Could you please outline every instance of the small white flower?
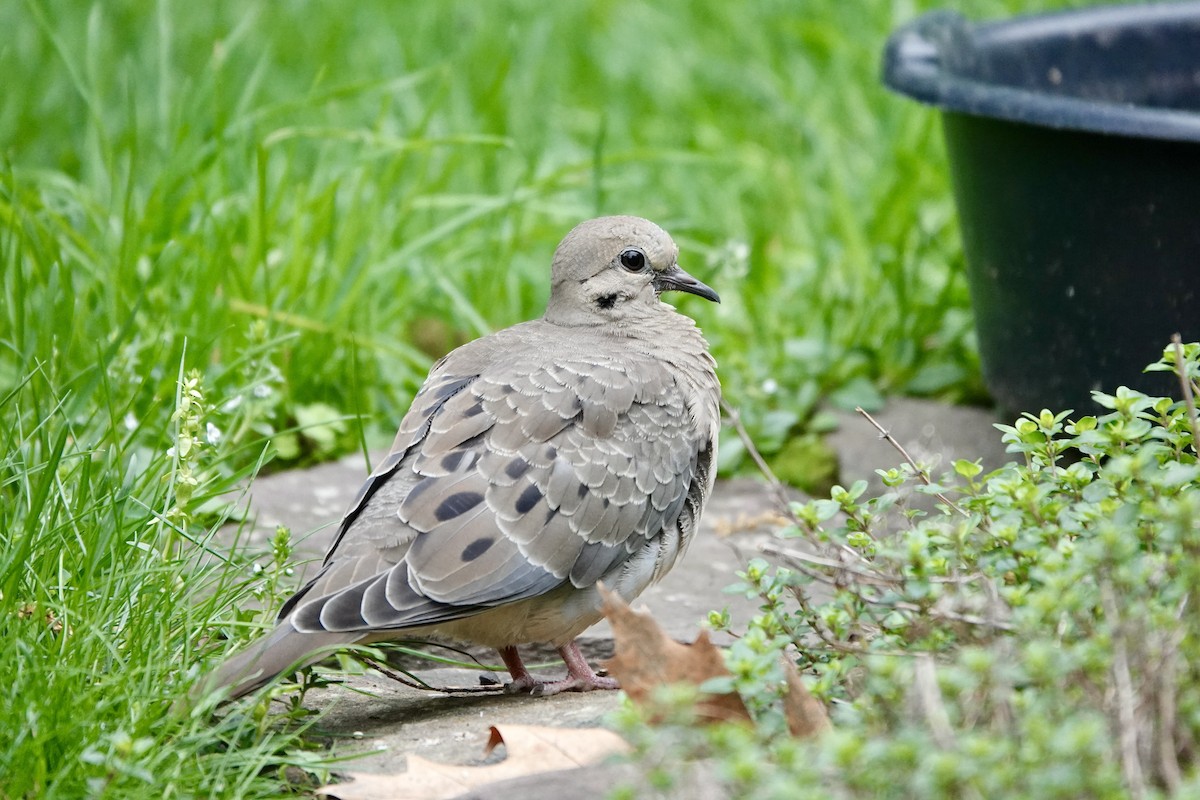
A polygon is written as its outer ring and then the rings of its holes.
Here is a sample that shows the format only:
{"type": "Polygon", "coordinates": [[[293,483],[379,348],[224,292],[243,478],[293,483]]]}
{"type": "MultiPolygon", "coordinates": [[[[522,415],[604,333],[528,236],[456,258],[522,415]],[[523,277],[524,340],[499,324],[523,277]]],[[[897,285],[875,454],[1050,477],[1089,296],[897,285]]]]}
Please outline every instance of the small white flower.
{"type": "Polygon", "coordinates": [[[131,411],[126,413],[123,419],[123,425],[126,430],[132,432],[138,427],[138,419],[131,411]]]}
{"type": "Polygon", "coordinates": [[[779,388],[777,381],[773,378],[767,378],[762,382],[761,387],[763,392],[769,395],[775,394],[779,388]]]}
{"type": "Polygon", "coordinates": [[[207,442],[211,445],[215,445],[219,443],[223,437],[223,433],[216,425],[211,422],[207,422],[205,435],[207,442]]]}

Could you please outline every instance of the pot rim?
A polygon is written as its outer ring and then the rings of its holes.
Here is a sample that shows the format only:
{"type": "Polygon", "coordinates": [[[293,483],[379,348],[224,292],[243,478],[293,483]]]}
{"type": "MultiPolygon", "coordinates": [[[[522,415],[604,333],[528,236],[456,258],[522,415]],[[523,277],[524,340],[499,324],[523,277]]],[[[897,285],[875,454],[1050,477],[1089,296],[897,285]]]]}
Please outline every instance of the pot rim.
{"type": "MultiPolygon", "coordinates": [[[[886,44],[883,66],[883,81],[890,89],[943,110],[1055,128],[1173,141],[1200,141],[1200,109],[1192,111],[1082,98],[993,82],[970,74],[986,49],[1042,39],[1090,34],[1098,37],[1111,36],[1132,26],[1144,27],[1185,26],[1200,32],[1200,1],[1094,8],[1020,17],[997,22],[971,23],[955,11],[931,11],[895,31],[886,44]]],[[[1200,85],[1200,51],[1198,47],[1193,79],[1200,85]]]]}

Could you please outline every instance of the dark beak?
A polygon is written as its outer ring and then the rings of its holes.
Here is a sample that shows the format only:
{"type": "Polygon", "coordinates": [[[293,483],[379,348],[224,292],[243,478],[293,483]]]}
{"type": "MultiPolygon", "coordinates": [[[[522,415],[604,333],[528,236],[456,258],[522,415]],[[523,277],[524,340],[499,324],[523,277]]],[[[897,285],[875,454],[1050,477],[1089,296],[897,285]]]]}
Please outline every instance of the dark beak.
{"type": "Polygon", "coordinates": [[[667,291],[680,291],[693,294],[714,302],[720,303],[719,295],[711,288],[702,282],[696,279],[676,265],[669,268],[657,274],[654,279],[655,288],[660,292],[667,291]]]}

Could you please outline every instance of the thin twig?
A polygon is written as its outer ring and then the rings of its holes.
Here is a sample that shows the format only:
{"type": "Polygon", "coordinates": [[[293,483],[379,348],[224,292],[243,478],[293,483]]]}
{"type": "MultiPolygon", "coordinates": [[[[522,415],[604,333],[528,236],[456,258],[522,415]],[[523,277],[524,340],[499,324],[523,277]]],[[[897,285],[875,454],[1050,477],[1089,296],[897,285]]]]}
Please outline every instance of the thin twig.
{"type": "Polygon", "coordinates": [[[486,693],[503,692],[504,688],[503,684],[460,687],[444,687],[434,686],[409,675],[392,669],[377,660],[359,653],[358,658],[387,677],[412,688],[427,691],[434,691],[447,694],[470,693],[486,693]]]}
{"type": "MultiPolygon", "coordinates": [[[[801,530],[807,530],[808,526],[793,512],[787,492],[787,486],[778,478],[762,456],[741,420],[740,412],[729,404],[725,399],[721,398],[721,407],[754,463],[768,483],[776,497],[780,510],[792,525],[801,530]]],[[[841,544],[838,549],[858,560],[863,560],[859,553],[847,545],[841,544]]]]}
{"type": "Polygon", "coordinates": [[[907,612],[918,616],[923,615],[936,620],[957,622],[974,626],[991,628],[1010,632],[1016,629],[1011,624],[995,619],[947,610],[940,610],[934,607],[925,606],[901,600],[897,600],[887,597],[873,596],[865,591],[858,591],[855,595],[856,599],[868,604],[891,610],[907,612]]]}
{"type": "Polygon", "coordinates": [[[780,481],[758,450],[741,420],[740,412],[729,404],[725,399],[721,398],[721,407],[755,464],[773,490],[781,507],[790,520],[799,526],[800,522],[790,510],[790,499],[787,495],[786,486],[780,481]]]}
{"type": "MultiPolygon", "coordinates": [[[[932,619],[960,623],[1010,632],[1016,629],[1009,623],[976,615],[924,607],[910,602],[874,597],[862,591],[855,593],[856,598],[869,605],[926,616],[932,619]]],[[[872,575],[841,565],[837,568],[861,578],[860,583],[876,586],[896,586],[903,583],[903,579],[872,575]]],[[[834,577],[806,568],[802,562],[789,561],[788,566],[819,582],[836,587],[843,587],[843,582],[834,577]]],[[[798,551],[771,550],[765,544],[762,549],[766,553],[788,559],[798,551]]],[[[819,565],[825,560],[814,556],[813,561],[819,565]]],[[[797,598],[803,608],[804,600],[797,598]]],[[[807,559],[809,554],[804,554],[807,559]]]]}
{"type": "Polygon", "coordinates": [[[918,657],[914,666],[914,689],[918,706],[926,722],[935,743],[944,750],[954,749],[955,738],[948,714],[937,682],[935,661],[931,655],[925,653],[918,657]]]}
{"type": "MultiPolygon", "coordinates": [[[[933,483],[927,471],[918,465],[915,461],[892,435],[862,407],[856,407],[856,412],[863,416],[879,432],[881,437],[894,447],[915,471],[920,479],[928,486],[932,487],[933,483]]],[[[951,508],[965,517],[970,515],[951,500],[938,491],[935,496],[951,508]]]]}
{"type": "Polygon", "coordinates": [[[1190,379],[1187,374],[1181,336],[1178,332],[1171,336],[1175,355],[1175,370],[1180,381],[1184,402],[1187,409],[1192,436],[1193,451],[1200,455],[1200,421],[1198,421],[1197,409],[1190,379]]]}
{"type": "MultiPolygon", "coordinates": [[[[904,578],[900,576],[876,573],[848,565],[839,561],[803,551],[781,547],[770,542],[764,542],[758,546],[759,551],[765,554],[801,562],[805,562],[829,568],[842,570],[863,578],[868,582],[885,585],[896,585],[904,583],[904,578]]],[[[961,576],[930,576],[923,579],[933,583],[960,585],[973,583],[985,577],[982,573],[977,572],[961,576]]]]}
{"type": "MultiPolygon", "coordinates": [[[[1172,797],[1178,794],[1183,780],[1177,754],[1178,696],[1179,649],[1185,635],[1183,626],[1178,626],[1167,632],[1157,677],[1158,689],[1157,695],[1159,736],[1159,764],[1162,779],[1172,797]]],[[[1174,615],[1176,622],[1180,622],[1189,605],[1190,595],[1185,595],[1178,604],[1174,615]]]]}
{"type": "MultiPolygon", "coordinates": [[[[790,589],[808,623],[808,627],[813,631],[824,644],[841,653],[864,656],[881,656],[899,658],[918,658],[926,655],[926,651],[892,650],[873,649],[865,646],[846,643],[834,638],[825,628],[823,622],[813,609],[805,593],[800,587],[792,586],[790,589]]],[[[951,613],[944,617],[974,624],[1003,626],[1003,623],[993,623],[975,618],[969,618],[951,613]]],[[[859,594],[855,596],[867,604],[889,606],[885,601],[859,594]]],[[[935,616],[939,612],[929,612],[935,616]]],[[[909,609],[915,608],[909,604],[909,609]]]]}
{"type": "Polygon", "coordinates": [[[1161,777],[1171,796],[1177,796],[1183,783],[1182,771],[1176,754],[1176,737],[1178,694],[1179,647],[1184,635],[1180,627],[1168,632],[1163,653],[1160,660],[1156,677],[1157,688],[1158,734],[1158,758],[1161,777]]]}
{"type": "Polygon", "coordinates": [[[808,623],[808,626],[826,646],[838,652],[853,655],[886,655],[910,657],[914,654],[901,651],[893,652],[871,650],[864,646],[845,643],[833,637],[832,633],[826,629],[825,624],[816,613],[802,588],[792,585],[791,592],[808,623]]]}
{"type": "Polygon", "coordinates": [[[803,551],[780,547],[769,542],[763,542],[758,548],[762,553],[787,559],[805,562],[850,573],[869,582],[892,586],[903,582],[900,578],[882,575],[848,565],[843,562],[808,553],[803,551]]]}
{"type": "Polygon", "coordinates": [[[1010,632],[1016,629],[1008,623],[971,614],[964,614],[957,612],[926,608],[910,603],[902,601],[893,602],[881,601],[875,601],[864,596],[861,598],[868,602],[874,602],[900,610],[916,613],[923,613],[932,618],[957,622],[980,627],[986,627],[1010,632]]]}
{"type": "Polygon", "coordinates": [[[1146,783],[1139,754],[1139,743],[1137,713],[1137,702],[1129,661],[1128,649],[1115,593],[1110,580],[1105,576],[1099,582],[1102,604],[1107,620],[1114,630],[1112,671],[1116,692],[1118,736],[1123,774],[1128,791],[1135,800],[1140,800],[1146,796],[1146,783]]]}

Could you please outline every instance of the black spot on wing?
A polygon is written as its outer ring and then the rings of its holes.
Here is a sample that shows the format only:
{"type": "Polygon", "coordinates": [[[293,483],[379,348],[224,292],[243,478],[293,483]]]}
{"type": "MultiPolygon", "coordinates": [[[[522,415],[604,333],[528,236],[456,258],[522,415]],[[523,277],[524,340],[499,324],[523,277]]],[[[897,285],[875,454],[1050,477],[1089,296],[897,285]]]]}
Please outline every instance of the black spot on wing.
{"type": "Polygon", "coordinates": [[[505,468],[505,472],[508,477],[515,480],[520,478],[529,470],[531,465],[522,456],[517,456],[508,462],[505,468]]]}
{"type": "Polygon", "coordinates": [[[477,401],[477,402],[462,412],[464,417],[473,417],[483,412],[483,406],[482,401],[477,401]]]}
{"type": "Polygon", "coordinates": [[[475,540],[464,548],[461,554],[462,561],[466,562],[474,560],[484,554],[496,541],[495,537],[482,537],[475,540]]]}
{"type": "Polygon", "coordinates": [[[460,515],[473,508],[483,501],[483,493],[471,491],[462,491],[449,496],[442,501],[435,511],[435,518],[440,522],[444,522],[460,515]]]}
{"type": "Polygon", "coordinates": [[[541,490],[535,485],[528,485],[518,498],[516,502],[515,507],[518,513],[524,514],[531,510],[543,497],[541,490]]]}
{"type": "Polygon", "coordinates": [[[577,494],[580,499],[586,496],[591,489],[584,483],[580,483],[577,489],[577,494]]]}
{"type": "Polygon", "coordinates": [[[447,453],[441,460],[441,465],[444,470],[451,473],[457,471],[463,460],[468,455],[468,451],[464,450],[457,450],[447,453]]]}

